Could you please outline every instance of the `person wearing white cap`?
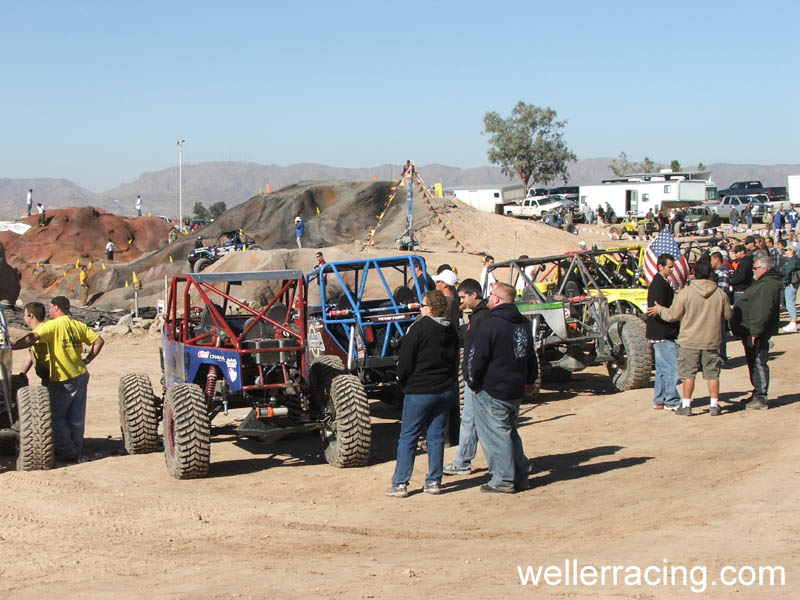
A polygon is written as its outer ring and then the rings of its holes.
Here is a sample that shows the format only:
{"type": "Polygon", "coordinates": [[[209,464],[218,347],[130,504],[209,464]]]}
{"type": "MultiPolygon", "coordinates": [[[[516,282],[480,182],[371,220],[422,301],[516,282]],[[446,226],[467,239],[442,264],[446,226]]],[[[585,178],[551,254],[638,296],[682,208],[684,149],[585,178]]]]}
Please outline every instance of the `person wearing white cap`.
{"type": "Polygon", "coordinates": [[[455,287],[458,282],[458,278],[452,270],[446,269],[431,278],[435,283],[436,289],[442,292],[447,299],[448,305],[447,317],[455,328],[458,329],[460,317],[460,303],[456,294],[455,287]]]}
{"type": "Polygon", "coordinates": [[[304,234],[304,224],[300,216],[295,216],[296,237],[297,247],[302,249],[302,238],[304,234]]]}

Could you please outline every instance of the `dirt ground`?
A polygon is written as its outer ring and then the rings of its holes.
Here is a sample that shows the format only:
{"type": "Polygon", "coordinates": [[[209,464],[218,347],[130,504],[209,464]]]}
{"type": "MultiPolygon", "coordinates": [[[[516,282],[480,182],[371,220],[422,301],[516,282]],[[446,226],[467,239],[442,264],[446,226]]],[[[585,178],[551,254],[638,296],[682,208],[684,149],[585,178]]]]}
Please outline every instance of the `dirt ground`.
{"type": "MultiPolygon", "coordinates": [[[[384,497],[392,473],[399,426],[394,409],[373,404],[373,455],[366,468],[339,470],[325,464],[317,436],[299,436],[270,446],[235,439],[225,427],[236,415],[217,419],[209,478],[182,482],[168,476],[162,454],[124,456],[118,422],[117,383],[124,372],[146,372],[157,387],[160,377],[156,340],[148,338],[112,338],[91,367],[86,452],[92,461],[43,472],[17,473],[10,458],[0,456],[0,596],[4,598],[284,598],[519,597],[533,594],[554,598],[677,598],[697,596],[693,589],[720,598],[796,598],[800,589],[800,513],[797,509],[800,444],[797,435],[800,395],[794,386],[795,358],[800,336],[780,335],[771,354],[773,409],[766,411],[734,411],[729,407],[748,393],[747,371],[738,342],[729,344],[732,358],[722,380],[724,414],[712,419],[701,380],[699,405],[690,419],[650,408],[652,389],[613,393],[601,368],[575,375],[570,382],[544,391],[539,404],[523,405],[520,433],[533,466],[532,490],[509,496],[480,493],[479,485],[487,480],[486,463],[480,450],[471,477],[446,477],[442,496],[421,494],[427,458],[419,454],[407,499],[384,497]],[[522,586],[516,567],[576,564],[580,567],[610,565],[696,568],[684,586],[680,572],[675,585],[642,585],[585,584],[522,586]],[[721,585],[720,569],[780,565],[785,571],[785,586],[721,585]]],[[[444,459],[453,459],[456,448],[448,448],[444,459]]]]}

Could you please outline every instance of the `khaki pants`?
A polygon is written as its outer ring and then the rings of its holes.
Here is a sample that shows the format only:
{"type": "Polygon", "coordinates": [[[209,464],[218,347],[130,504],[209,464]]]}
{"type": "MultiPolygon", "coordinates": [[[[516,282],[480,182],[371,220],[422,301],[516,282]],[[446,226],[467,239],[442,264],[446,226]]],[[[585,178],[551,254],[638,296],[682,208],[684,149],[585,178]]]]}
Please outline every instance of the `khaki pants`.
{"type": "Polygon", "coordinates": [[[79,294],[80,298],[80,301],[82,306],[86,306],[88,302],[89,289],[88,286],[80,286],[79,294]]]}

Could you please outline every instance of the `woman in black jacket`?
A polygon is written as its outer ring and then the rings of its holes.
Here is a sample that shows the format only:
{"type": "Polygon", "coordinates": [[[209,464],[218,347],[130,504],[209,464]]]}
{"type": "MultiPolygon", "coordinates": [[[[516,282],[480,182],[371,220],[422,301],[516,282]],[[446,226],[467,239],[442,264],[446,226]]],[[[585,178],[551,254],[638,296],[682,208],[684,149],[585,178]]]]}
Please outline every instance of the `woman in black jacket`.
{"type": "Polygon", "coordinates": [[[440,493],[443,464],[445,432],[448,413],[457,396],[458,334],[447,318],[447,299],[439,290],[424,293],[420,319],[408,329],[401,345],[397,370],[399,382],[404,392],[404,399],[400,437],[398,441],[397,462],[391,485],[386,494],[393,497],[404,497],[408,495],[407,487],[413,471],[415,452],[418,438],[425,429],[429,467],[423,491],[432,494],[440,493]]]}

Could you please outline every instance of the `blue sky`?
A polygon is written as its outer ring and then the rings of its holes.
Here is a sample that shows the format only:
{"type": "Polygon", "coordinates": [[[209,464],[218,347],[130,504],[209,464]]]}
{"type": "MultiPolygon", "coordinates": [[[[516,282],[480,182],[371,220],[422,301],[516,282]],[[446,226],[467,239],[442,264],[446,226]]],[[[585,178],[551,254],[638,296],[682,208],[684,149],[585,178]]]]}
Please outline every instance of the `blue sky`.
{"type": "Polygon", "coordinates": [[[59,2],[6,0],[0,4],[0,71],[4,83],[0,103],[3,126],[0,178],[63,177],[98,193],[146,173],[178,164],[177,139],[185,138],[184,163],[229,160],[283,165],[309,161],[340,167],[365,167],[414,159],[418,165],[433,163],[469,168],[488,164],[486,136],[481,135],[483,114],[491,109],[506,117],[518,100],[554,108],[567,123],[564,139],[579,158],[615,156],[624,150],[632,161],[648,157],[661,162],[800,163],[798,2],[511,2],[318,2],[59,2]]]}

